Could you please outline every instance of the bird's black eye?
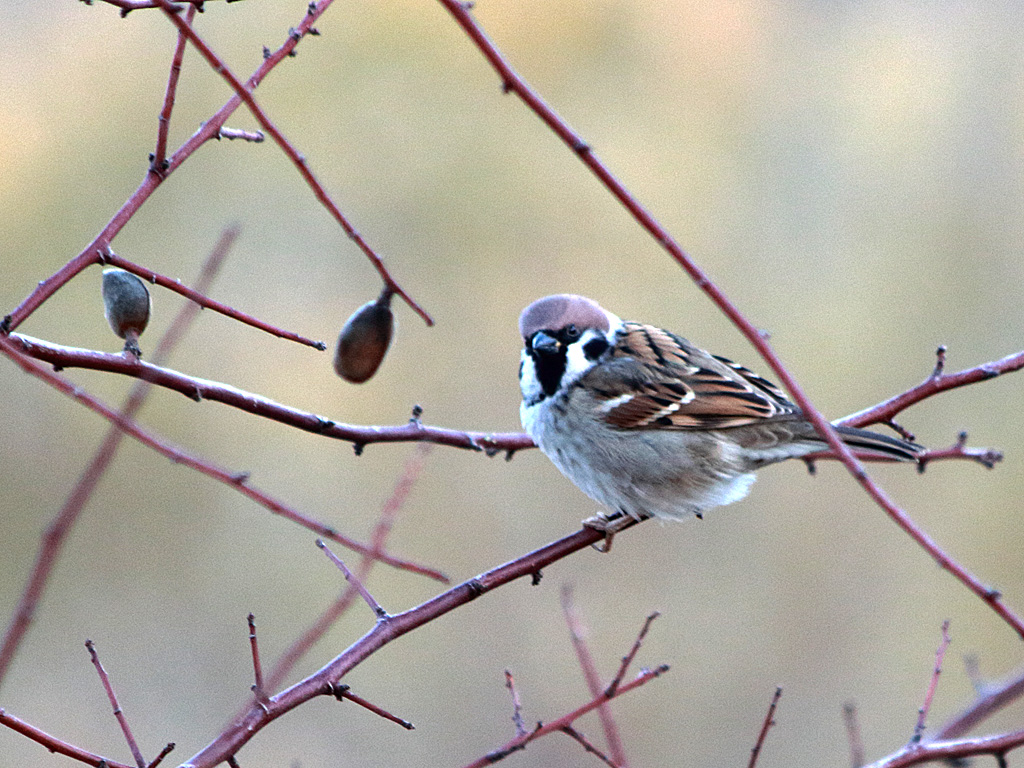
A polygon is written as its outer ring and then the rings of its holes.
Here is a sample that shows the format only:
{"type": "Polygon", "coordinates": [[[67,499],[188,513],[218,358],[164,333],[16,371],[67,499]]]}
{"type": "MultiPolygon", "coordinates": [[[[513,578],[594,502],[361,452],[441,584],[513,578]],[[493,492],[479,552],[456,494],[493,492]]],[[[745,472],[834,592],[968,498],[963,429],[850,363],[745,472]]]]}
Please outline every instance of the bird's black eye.
{"type": "Polygon", "coordinates": [[[574,341],[579,338],[581,334],[579,330],[575,324],[569,324],[564,330],[565,338],[571,341],[574,341]]]}
{"type": "Polygon", "coordinates": [[[583,348],[584,353],[588,360],[594,361],[598,359],[610,346],[608,341],[602,337],[598,337],[591,340],[586,343],[583,348]]]}

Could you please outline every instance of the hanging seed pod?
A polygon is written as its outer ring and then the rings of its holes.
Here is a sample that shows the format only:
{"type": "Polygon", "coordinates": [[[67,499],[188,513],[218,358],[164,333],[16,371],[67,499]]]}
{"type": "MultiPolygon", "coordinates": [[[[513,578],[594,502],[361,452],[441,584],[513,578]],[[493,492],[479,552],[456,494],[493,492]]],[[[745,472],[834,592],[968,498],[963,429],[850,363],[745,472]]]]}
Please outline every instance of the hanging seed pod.
{"type": "Polygon", "coordinates": [[[391,342],[394,326],[394,319],[390,304],[393,293],[386,286],[378,299],[365,304],[350,316],[340,333],[334,358],[334,369],[339,376],[352,383],[363,383],[372,377],[382,362],[391,342]]]}
{"type": "Polygon", "coordinates": [[[110,268],[103,271],[102,279],[102,293],[104,301],[106,318],[115,334],[126,340],[125,349],[139,356],[137,340],[146,327],[151,313],[151,299],[149,291],[143,281],[137,276],[121,269],[110,268]]]}

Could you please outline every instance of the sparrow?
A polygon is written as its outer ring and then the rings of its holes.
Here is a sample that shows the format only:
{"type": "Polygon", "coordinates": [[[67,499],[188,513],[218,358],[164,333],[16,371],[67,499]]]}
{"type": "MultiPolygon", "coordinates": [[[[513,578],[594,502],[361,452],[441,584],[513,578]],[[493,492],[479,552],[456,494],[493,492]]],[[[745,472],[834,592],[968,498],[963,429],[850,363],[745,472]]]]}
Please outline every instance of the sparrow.
{"type": "MultiPolygon", "coordinates": [[[[698,348],[682,337],[656,326],[622,320],[592,300],[578,295],[560,294],[538,299],[522,312],[518,326],[524,342],[519,373],[522,425],[541,450],[574,485],[609,510],[584,521],[584,525],[606,531],[605,549],[615,531],[645,518],[680,519],[744,499],[755,479],[754,471],[770,464],[828,449],[827,443],[780,388],[745,367],[698,348]]],[[[857,452],[913,462],[924,449],[920,445],[867,430],[835,426],[842,441],[857,452]]]]}

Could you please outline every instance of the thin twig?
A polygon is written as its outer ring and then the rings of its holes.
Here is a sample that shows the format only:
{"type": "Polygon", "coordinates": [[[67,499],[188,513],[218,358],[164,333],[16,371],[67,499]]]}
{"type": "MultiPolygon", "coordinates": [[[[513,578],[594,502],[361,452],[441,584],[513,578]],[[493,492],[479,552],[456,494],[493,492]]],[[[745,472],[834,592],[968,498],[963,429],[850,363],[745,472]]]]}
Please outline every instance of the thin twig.
{"type": "Polygon", "coordinates": [[[606,690],[606,695],[610,697],[613,696],[640,648],[654,620],[660,616],[660,612],[655,611],[647,616],[629,652],[623,657],[618,671],[606,690]]]}
{"type": "Polygon", "coordinates": [[[167,277],[128,260],[109,250],[103,254],[103,262],[133,273],[144,279],[181,295],[201,306],[263,331],[276,337],[291,341],[323,351],[327,348],[325,342],[311,339],[265,322],[255,317],[239,311],[220,302],[213,300],[186,286],[178,280],[167,277]]]}
{"type": "Polygon", "coordinates": [[[347,699],[383,718],[400,725],[407,730],[414,730],[415,726],[409,721],[399,717],[357,695],[352,693],[348,685],[332,684],[330,687],[329,692],[339,700],[347,699]]]}
{"type": "Polygon", "coordinates": [[[1019,730],[1010,733],[958,740],[942,741],[908,745],[895,753],[870,764],[867,768],[902,768],[936,762],[941,760],[962,759],[983,755],[991,755],[999,761],[1005,760],[1005,754],[1024,745],[1024,730],[1019,730]]]}
{"type": "MultiPolygon", "coordinates": [[[[527,743],[550,733],[561,731],[576,720],[593,710],[610,699],[603,694],[575,710],[553,721],[543,724],[526,734],[510,741],[500,748],[465,766],[465,768],[483,768],[504,758],[513,752],[524,748],[527,743]]],[[[655,668],[643,670],[636,679],[620,687],[612,698],[616,698],[660,676],[669,670],[668,665],[661,665],[655,668]]]]}
{"type": "Polygon", "coordinates": [[[346,580],[355,587],[359,594],[379,619],[384,619],[388,617],[388,613],[383,608],[373,597],[366,588],[358,577],[350,571],[342,560],[334,553],[327,546],[323,540],[317,538],[316,543],[343,573],[346,580]]]}
{"type": "Polygon", "coordinates": [[[99,768],[132,768],[134,767],[92,753],[65,742],[11,714],[0,708],[0,724],[43,746],[52,753],[62,754],[80,762],[99,768]]]}
{"type": "Polygon", "coordinates": [[[386,622],[378,622],[361,638],[319,670],[274,696],[266,708],[252,706],[187,762],[197,768],[211,768],[230,754],[234,754],[257,733],[277,718],[312,698],[323,694],[327,683],[336,683],[355,667],[382,647],[412,631],[516,579],[529,577],[551,564],[604,539],[604,532],[584,527],[576,532],[457,585],[416,607],[390,617],[386,622]]]}
{"type": "Polygon", "coordinates": [[[926,718],[931,706],[941,672],[943,659],[950,643],[949,628],[950,623],[948,619],[943,622],[941,629],[942,638],[936,651],[933,671],[923,703],[919,710],[918,719],[910,743],[918,745],[921,741],[924,733],[926,718]]]}
{"type": "MultiPolygon", "coordinates": [[[[166,160],[167,141],[169,132],[170,120],[175,100],[176,90],[180,75],[187,39],[179,32],[173,55],[163,106],[158,119],[158,131],[156,147],[152,157],[151,166],[151,171],[158,174],[162,173],[166,160]]],[[[191,5],[186,14],[185,23],[191,26],[194,20],[197,9],[195,5],[191,5]]]]}
{"type": "Polygon", "coordinates": [[[769,730],[774,723],[774,714],[782,694],[782,687],[777,687],[772,699],[755,744],[751,751],[751,757],[747,768],[755,768],[760,753],[763,746],[769,730]]]}
{"type": "Polygon", "coordinates": [[[141,360],[130,359],[119,353],[107,353],[58,345],[13,332],[8,338],[23,353],[60,369],[77,367],[110,372],[144,379],[151,383],[183,394],[195,400],[215,401],[290,426],[330,438],[348,441],[360,446],[378,443],[427,441],[437,444],[493,454],[500,450],[516,451],[534,447],[533,441],[524,433],[493,433],[465,431],[432,426],[413,420],[394,426],[363,426],[341,423],[226,384],[191,376],[141,360]]]}
{"type": "Polygon", "coordinates": [[[255,618],[253,613],[249,613],[247,619],[252,658],[254,673],[254,683],[252,689],[257,700],[262,703],[265,702],[267,697],[264,685],[262,669],[259,652],[255,623],[255,618]]]}
{"type": "MultiPolygon", "coordinates": [[[[561,591],[561,603],[573,646],[589,692],[592,697],[597,698],[605,693],[593,658],[585,639],[587,632],[573,599],[572,588],[569,584],[563,584],[561,591]]],[[[598,707],[597,713],[614,764],[623,768],[628,765],[622,738],[609,706],[603,704],[598,707]]]]}
{"type": "Polygon", "coordinates": [[[156,768],[171,751],[175,748],[176,744],[173,742],[169,742],[161,751],[153,761],[148,764],[147,768],[156,768]]]}
{"type": "Polygon", "coordinates": [[[217,139],[226,139],[230,141],[236,140],[240,140],[252,143],[261,143],[265,141],[265,135],[260,131],[249,131],[241,129],[234,129],[225,127],[218,132],[217,139]]]}
{"type": "Polygon", "coordinates": [[[593,754],[606,764],[614,768],[620,768],[620,765],[614,761],[598,749],[580,732],[571,726],[566,725],[559,730],[566,734],[582,746],[586,752],[593,754]]]}
{"type": "Polygon", "coordinates": [[[138,768],[146,768],[146,762],[140,750],[118,701],[109,678],[99,659],[94,644],[91,640],[85,640],[85,646],[89,652],[92,662],[95,667],[106,692],[109,701],[113,709],[113,713],[121,729],[138,768]]]}
{"type": "Polygon", "coordinates": [[[506,687],[510,692],[513,708],[512,720],[514,725],[517,736],[524,736],[527,732],[522,715],[522,711],[521,702],[515,686],[513,675],[509,670],[505,670],[506,687]]]}

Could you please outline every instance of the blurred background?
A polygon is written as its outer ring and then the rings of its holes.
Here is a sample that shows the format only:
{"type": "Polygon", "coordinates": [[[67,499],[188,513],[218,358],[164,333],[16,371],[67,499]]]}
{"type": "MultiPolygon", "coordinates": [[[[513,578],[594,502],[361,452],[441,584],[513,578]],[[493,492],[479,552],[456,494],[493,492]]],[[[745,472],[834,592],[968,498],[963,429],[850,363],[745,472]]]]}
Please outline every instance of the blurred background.
{"type": "MultiPolygon", "coordinates": [[[[1024,15],[1016,2],[657,2],[481,0],[473,12],[508,58],[760,328],[824,413],[837,418],[904,390],[931,373],[936,345],[948,344],[951,371],[997,358],[1023,347],[1024,15]]],[[[1020,638],[893,525],[837,464],[787,464],[764,471],[747,500],[680,525],[646,524],[619,538],[609,556],[586,550],[547,569],[539,587],[516,582],[390,645],[345,679],[357,693],[417,724],[409,733],[349,704],[314,701],[263,731],[238,756],[242,766],[461,766],[513,736],[503,670],[514,672],[528,723],[558,717],[588,700],[559,605],[559,586],[572,583],[601,670],[609,678],[648,612],[662,611],[637,661],[672,664],[671,673],[613,705],[633,766],[744,766],[776,684],[785,690],[760,766],[848,765],[842,705],[855,702],[869,760],[894,751],[910,738],[946,618],[954,638],[929,721],[936,727],[974,696],[961,657],[977,655],[983,675],[996,680],[1024,664],[1020,638]]],[[[585,293],[620,315],[662,325],[764,372],[747,342],[539,120],[513,97],[437,2],[352,0],[334,5],[256,96],[403,286],[435,316],[432,329],[397,301],[398,336],[380,373],[365,386],[342,383],[323,354],[205,312],[168,365],[348,423],[401,424],[419,403],[426,423],[471,430],[518,430],[518,311],[553,291],[585,293]]],[[[82,642],[94,639],[147,759],[173,739],[175,765],[208,743],[248,695],[252,675],[244,616],[253,610],[267,667],[342,589],[340,574],[313,545],[314,535],[128,439],[78,524],[0,696],[0,706],[74,744],[121,761],[131,761],[82,642]]],[[[161,13],[48,0],[0,4],[0,305],[5,313],[88,243],[145,177],[176,34],[161,13]]],[[[211,293],[214,298],[332,346],[345,317],[380,291],[379,279],[273,144],[207,143],[159,189],[112,245],[124,257],[189,282],[225,225],[237,221],[242,233],[211,293]]],[[[1004,448],[1007,459],[993,471],[961,461],[914,468],[873,465],[870,472],[948,552],[1024,612],[1022,377],[1012,375],[925,401],[899,419],[927,445],[945,448],[966,428],[972,445],[1004,448]]],[[[465,579],[572,531],[597,509],[535,450],[504,459],[437,447],[394,529],[391,550],[465,579]]],[[[216,404],[156,390],[138,418],[145,427],[215,463],[252,473],[252,484],[364,541],[413,446],[372,444],[358,459],[351,448],[216,404]]],[[[0,618],[6,627],[46,527],[107,430],[107,422],[0,360],[0,618]]],[[[305,2],[208,3],[197,29],[244,78],[302,17],[305,2]]],[[[97,266],[63,289],[17,330],[52,342],[116,352],[122,347],[104,322],[97,266]]],[[[176,148],[230,96],[228,89],[191,50],[186,55],[170,136],[176,148]]],[[[379,566],[367,586],[395,613],[434,596],[439,584],[379,566]]],[[[371,613],[358,604],[299,665],[293,680],[320,667],[371,627],[371,613]]],[[[595,766],[571,739],[551,736],[508,758],[508,765],[595,766]]],[[[68,764],[12,732],[1,731],[0,766],[68,764]]],[[[72,369],[64,375],[108,403],[119,404],[132,380],[72,369]]],[[[158,288],[143,350],[151,350],[182,300],[158,288]]],[[[987,722],[984,732],[1020,728],[1020,704],[987,722]]],[[[256,121],[239,109],[227,126],[254,129],[256,121]]],[[[578,725],[601,744],[596,719],[578,725]]]]}

